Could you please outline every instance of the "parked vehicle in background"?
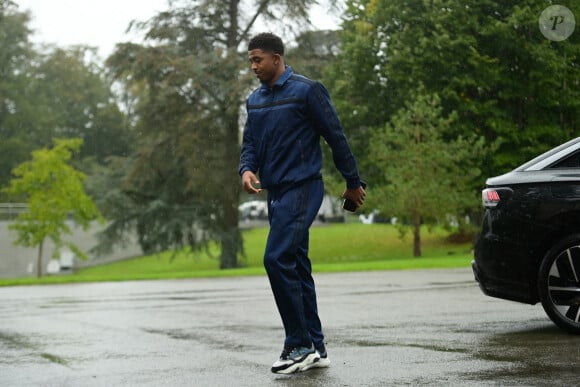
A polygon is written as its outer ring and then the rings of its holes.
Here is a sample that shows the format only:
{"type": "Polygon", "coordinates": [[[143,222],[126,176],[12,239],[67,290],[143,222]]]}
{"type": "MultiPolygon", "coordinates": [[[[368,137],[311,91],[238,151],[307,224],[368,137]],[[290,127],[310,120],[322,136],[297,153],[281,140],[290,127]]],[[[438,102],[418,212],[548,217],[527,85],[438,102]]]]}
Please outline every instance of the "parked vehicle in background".
{"type": "Polygon", "coordinates": [[[552,321],[562,329],[580,335],[580,137],[563,144],[537,157],[506,174],[488,179],[482,194],[483,205],[485,210],[481,233],[475,245],[472,267],[475,277],[485,295],[531,304],[541,303],[545,311],[552,321]]]}
{"type": "MultiPolygon", "coordinates": [[[[317,216],[317,220],[321,222],[344,222],[344,211],[341,207],[341,199],[329,195],[325,195],[317,216]]],[[[246,221],[253,220],[268,220],[268,210],[267,201],[263,200],[251,200],[241,203],[238,208],[240,216],[240,220],[246,221]]]]}
{"type": "Polygon", "coordinates": [[[396,224],[397,222],[397,218],[395,217],[391,217],[389,218],[383,215],[380,211],[375,209],[375,210],[371,211],[368,215],[362,214],[359,215],[359,219],[361,223],[366,224],[385,223],[396,224]]]}
{"type": "Polygon", "coordinates": [[[268,220],[268,215],[267,202],[263,200],[254,200],[246,202],[239,204],[239,212],[241,220],[268,220]]]}

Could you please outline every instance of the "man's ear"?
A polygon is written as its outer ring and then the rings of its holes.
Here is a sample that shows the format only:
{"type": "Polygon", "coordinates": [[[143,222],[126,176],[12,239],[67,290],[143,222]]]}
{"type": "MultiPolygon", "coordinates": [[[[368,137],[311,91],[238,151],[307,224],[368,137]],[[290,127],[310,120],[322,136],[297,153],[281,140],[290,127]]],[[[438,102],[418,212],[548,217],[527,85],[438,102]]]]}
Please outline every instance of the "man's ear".
{"type": "Polygon", "coordinates": [[[276,53],[274,54],[273,55],[273,61],[274,65],[278,65],[278,63],[279,63],[281,59],[281,55],[276,53]]]}

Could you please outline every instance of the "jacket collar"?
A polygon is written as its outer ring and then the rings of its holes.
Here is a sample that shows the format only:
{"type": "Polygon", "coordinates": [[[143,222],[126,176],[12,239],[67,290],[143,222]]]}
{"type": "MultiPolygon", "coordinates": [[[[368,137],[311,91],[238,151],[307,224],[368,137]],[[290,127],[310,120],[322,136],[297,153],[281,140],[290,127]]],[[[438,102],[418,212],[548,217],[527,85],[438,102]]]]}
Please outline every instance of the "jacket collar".
{"type": "MultiPolygon", "coordinates": [[[[292,67],[288,65],[285,65],[285,70],[276,81],[272,88],[272,89],[279,88],[283,87],[283,86],[286,82],[294,73],[292,67]]],[[[264,89],[270,89],[267,83],[262,83],[261,88],[264,89]]]]}

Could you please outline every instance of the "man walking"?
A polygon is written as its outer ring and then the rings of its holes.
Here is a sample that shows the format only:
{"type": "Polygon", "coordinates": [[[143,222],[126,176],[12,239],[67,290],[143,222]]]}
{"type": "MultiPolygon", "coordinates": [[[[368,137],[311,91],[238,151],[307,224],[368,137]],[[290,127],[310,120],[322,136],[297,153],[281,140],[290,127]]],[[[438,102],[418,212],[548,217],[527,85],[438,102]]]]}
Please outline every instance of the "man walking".
{"type": "Polygon", "coordinates": [[[308,256],[309,240],[309,229],[319,210],[324,194],[324,187],[321,174],[322,162],[320,135],[324,138],[332,150],[335,165],[347,182],[343,197],[352,200],[358,207],[362,205],[365,197],[356,162],[328,93],[322,84],[295,73],[292,68],[284,64],[284,44],[277,35],[262,32],[249,41],[248,54],[251,68],[262,84],[246,99],[247,119],[244,131],[239,170],[244,190],[253,195],[265,188],[268,192],[268,213],[270,228],[264,255],[264,263],[285,331],[284,348],[280,357],[272,366],[272,372],[285,374],[302,371],[315,367],[327,367],[330,363],[324,343],[324,337],[318,313],[315,286],[311,273],[311,263],[308,256]]]}

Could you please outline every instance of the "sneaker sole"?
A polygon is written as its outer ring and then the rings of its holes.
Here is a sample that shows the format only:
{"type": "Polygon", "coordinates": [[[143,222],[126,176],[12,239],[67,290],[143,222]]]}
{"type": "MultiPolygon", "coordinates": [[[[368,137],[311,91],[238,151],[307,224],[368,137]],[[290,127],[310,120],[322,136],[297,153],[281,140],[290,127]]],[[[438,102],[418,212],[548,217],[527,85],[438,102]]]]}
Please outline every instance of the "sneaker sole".
{"type": "Polygon", "coordinates": [[[331,362],[327,359],[323,359],[319,357],[315,360],[315,361],[301,369],[301,372],[309,370],[315,368],[325,368],[329,366],[331,362]]]}
{"type": "Polygon", "coordinates": [[[295,363],[284,369],[276,370],[272,370],[273,373],[280,374],[290,374],[305,371],[313,367],[311,366],[321,358],[315,353],[313,353],[306,356],[302,362],[295,363]]]}
{"type": "Polygon", "coordinates": [[[330,360],[327,358],[320,358],[320,359],[311,365],[310,368],[326,368],[330,366],[330,360]]]}

